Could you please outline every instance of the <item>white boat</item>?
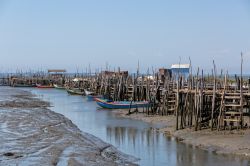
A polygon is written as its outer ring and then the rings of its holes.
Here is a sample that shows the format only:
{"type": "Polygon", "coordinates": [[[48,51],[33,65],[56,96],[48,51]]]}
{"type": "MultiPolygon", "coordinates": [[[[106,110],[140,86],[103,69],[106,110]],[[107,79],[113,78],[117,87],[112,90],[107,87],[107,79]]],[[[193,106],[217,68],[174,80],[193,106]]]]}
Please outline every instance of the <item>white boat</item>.
{"type": "Polygon", "coordinates": [[[85,89],[84,88],[85,95],[93,95],[95,93],[90,91],[89,91],[85,89]]]}

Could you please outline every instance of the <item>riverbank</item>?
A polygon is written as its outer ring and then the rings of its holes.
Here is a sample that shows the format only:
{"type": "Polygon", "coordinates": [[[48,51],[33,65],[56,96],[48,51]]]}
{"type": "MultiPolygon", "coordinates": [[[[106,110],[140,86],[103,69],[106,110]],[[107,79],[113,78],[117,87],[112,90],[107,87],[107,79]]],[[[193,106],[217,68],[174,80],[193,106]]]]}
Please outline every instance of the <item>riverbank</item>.
{"type": "Polygon", "coordinates": [[[153,124],[158,124],[165,127],[157,128],[151,128],[156,131],[161,132],[169,136],[175,137],[178,141],[198,147],[207,150],[214,152],[218,154],[237,155],[245,158],[250,159],[250,129],[243,130],[221,131],[212,131],[208,129],[197,131],[192,130],[194,129],[184,129],[176,131],[176,120],[174,115],[166,116],[148,115],[141,113],[136,113],[127,115],[128,111],[122,110],[116,110],[112,112],[114,112],[116,116],[125,118],[129,118],[142,121],[153,124]]]}
{"type": "Polygon", "coordinates": [[[0,165],[73,165],[90,165],[94,166],[105,165],[137,165],[133,163],[138,160],[131,156],[129,156],[120,152],[114,147],[91,135],[80,131],[71,121],[62,115],[54,112],[49,109],[50,103],[42,101],[35,96],[28,92],[17,89],[5,87],[0,87],[0,140],[1,138],[0,147],[0,165]]]}

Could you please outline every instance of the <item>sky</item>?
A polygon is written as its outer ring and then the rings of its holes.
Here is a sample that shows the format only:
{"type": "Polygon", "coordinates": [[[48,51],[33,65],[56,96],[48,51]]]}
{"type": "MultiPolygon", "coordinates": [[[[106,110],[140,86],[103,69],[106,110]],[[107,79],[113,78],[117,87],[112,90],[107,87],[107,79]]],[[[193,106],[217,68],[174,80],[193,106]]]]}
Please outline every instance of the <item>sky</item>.
{"type": "Polygon", "coordinates": [[[194,70],[200,68],[207,72],[211,71],[214,59],[218,69],[227,70],[231,73],[240,73],[240,54],[243,53],[243,72],[250,74],[250,0],[187,0],[158,0],[154,1],[144,0],[78,0],[67,1],[63,0],[43,0],[39,1],[31,0],[0,0],[0,71],[33,70],[61,68],[70,71],[85,71],[90,65],[91,71],[105,69],[106,65],[113,70],[119,67],[123,70],[135,71],[139,60],[141,72],[148,69],[162,67],[168,68],[175,63],[189,63],[190,57],[194,70]]]}

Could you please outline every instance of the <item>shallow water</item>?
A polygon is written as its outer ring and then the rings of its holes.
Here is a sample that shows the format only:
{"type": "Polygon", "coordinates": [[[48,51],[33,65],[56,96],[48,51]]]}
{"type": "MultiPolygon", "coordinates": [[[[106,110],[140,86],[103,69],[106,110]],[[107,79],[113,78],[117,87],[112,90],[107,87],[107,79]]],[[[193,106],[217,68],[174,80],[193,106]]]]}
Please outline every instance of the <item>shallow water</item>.
{"type": "Polygon", "coordinates": [[[40,97],[44,100],[51,102],[52,106],[51,110],[63,114],[75,124],[83,131],[92,134],[113,145],[121,151],[139,158],[141,159],[138,163],[139,165],[148,166],[173,165],[182,166],[182,165],[189,166],[197,165],[208,166],[219,166],[225,165],[230,166],[245,165],[249,165],[250,162],[239,158],[225,155],[218,155],[214,153],[199,149],[192,146],[181,143],[172,138],[164,136],[162,133],[158,133],[149,129],[152,127],[157,127],[144,122],[131,119],[118,118],[114,116],[110,110],[103,110],[98,107],[95,102],[90,102],[85,98],[81,96],[76,96],[68,95],[66,91],[54,89],[37,89],[27,88],[24,90],[29,90],[40,97]]]}

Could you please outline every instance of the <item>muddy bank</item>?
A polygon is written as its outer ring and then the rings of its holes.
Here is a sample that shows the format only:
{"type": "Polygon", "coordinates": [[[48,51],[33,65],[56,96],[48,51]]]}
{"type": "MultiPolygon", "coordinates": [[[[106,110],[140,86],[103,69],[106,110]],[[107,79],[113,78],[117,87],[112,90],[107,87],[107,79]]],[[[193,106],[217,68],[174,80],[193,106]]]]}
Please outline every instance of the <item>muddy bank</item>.
{"type": "Polygon", "coordinates": [[[163,128],[159,128],[153,129],[166,134],[167,136],[171,136],[175,137],[178,141],[182,142],[204,149],[220,154],[238,155],[245,158],[250,159],[250,129],[245,130],[219,131],[212,131],[209,129],[199,131],[195,131],[192,129],[185,129],[176,131],[175,128],[176,120],[174,116],[153,116],[140,113],[135,113],[127,116],[128,111],[120,110],[113,111],[117,116],[126,118],[130,118],[154,124],[160,124],[164,126],[163,128]]]}
{"type": "Polygon", "coordinates": [[[4,87],[0,87],[0,140],[1,138],[0,147],[0,165],[75,165],[91,165],[95,166],[104,165],[136,165],[132,163],[138,160],[131,156],[126,155],[120,152],[112,146],[89,134],[81,132],[73,123],[62,115],[51,111],[48,109],[49,103],[40,100],[28,92],[17,89],[4,87]]]}

